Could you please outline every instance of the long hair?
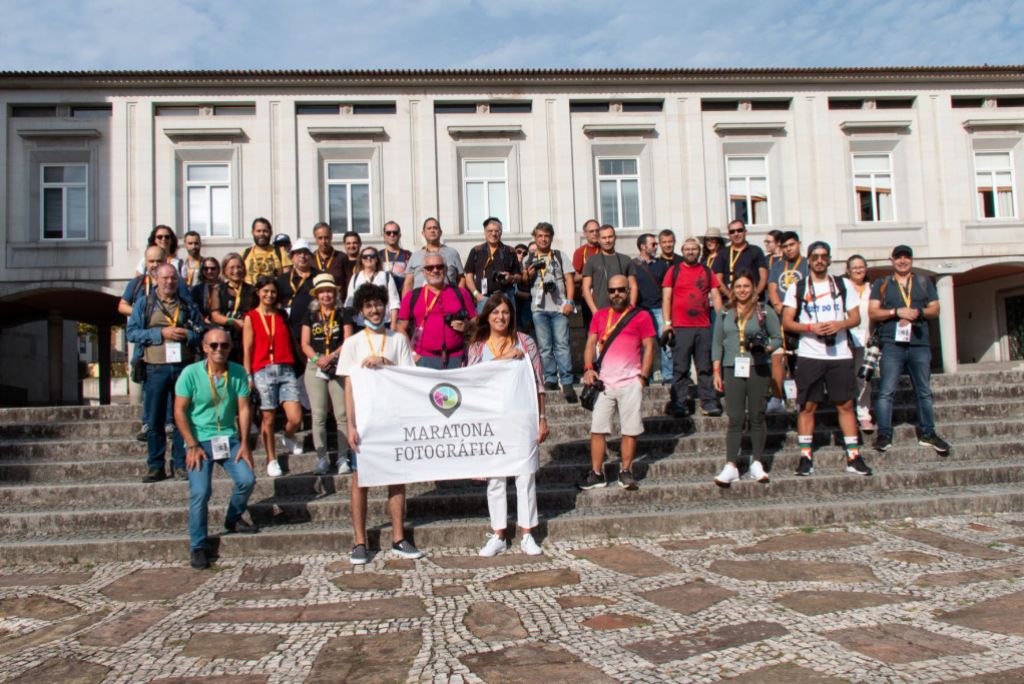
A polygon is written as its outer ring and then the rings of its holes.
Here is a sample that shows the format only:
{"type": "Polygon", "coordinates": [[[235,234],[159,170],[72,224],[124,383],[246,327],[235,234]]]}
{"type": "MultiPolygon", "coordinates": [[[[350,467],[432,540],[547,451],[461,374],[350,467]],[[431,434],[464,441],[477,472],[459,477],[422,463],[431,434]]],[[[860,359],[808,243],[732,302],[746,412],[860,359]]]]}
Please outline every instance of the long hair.
{"type": "Polygon", "coordinates": [[[164,230],[169,231],[171,235],[170,243],[165,249],[167,258],[176,257],[178,249],[178,238],[174,229],[169,226],[163,224],[159,224],[153,228],[148,238],[147,246],[157,246],[155,237],[158,231],[164,230]]]}
{"type": "Polygon", "coordinates": [[[376,255],[373,264],[374,275],[382,270],[379,251],[375,247],[367,246],[360,249],[359,255],[360,263],[360,268],[362,265],[362,260],[364,253],[370,250],[376,255]]]}
{"type": "MultiPolygon", "coordinates": [[[[730,287],[730,291],[734,293],[735,282],[741,278],[750,281],[752,288],[751,302],[757,304],[757,298],[755,280],[751,271],[747,269],[742,269],[733,274],[730,287]]],[[[734,295],[725,305],[726,309],[739,307],[734,295]]]]}
{"type": "Polygon", "coordinates": [[[509,313],[508,336],[515,340],[517,335],[515,310],[510,299],[503,293],[499,292],[489,296],[480,314],[476,317],[470,338],[470,343],[485,342],[489,338],[491,330],[488,316],[499,306],[504,304],[508,307],[509,313]]]}

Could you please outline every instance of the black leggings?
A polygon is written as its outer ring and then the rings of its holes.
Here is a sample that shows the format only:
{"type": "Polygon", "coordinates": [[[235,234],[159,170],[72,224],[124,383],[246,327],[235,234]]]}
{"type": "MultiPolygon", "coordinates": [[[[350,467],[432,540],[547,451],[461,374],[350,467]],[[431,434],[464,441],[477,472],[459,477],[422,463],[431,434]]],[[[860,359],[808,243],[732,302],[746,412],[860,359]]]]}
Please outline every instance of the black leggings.
{"type": "Polygon", "coordinates": [[[768,391],[771,378],[771,364],[751,365],[750,378],[735,378],[734,367],[723,367],[723,374],[726,408],[729,421],[728,426],[726,452],[726,460],[735,464],[740,452],[745,418],[749,418],[753,460],[761,460],[764,454],[766,435],[764,416],[768,391]]]}

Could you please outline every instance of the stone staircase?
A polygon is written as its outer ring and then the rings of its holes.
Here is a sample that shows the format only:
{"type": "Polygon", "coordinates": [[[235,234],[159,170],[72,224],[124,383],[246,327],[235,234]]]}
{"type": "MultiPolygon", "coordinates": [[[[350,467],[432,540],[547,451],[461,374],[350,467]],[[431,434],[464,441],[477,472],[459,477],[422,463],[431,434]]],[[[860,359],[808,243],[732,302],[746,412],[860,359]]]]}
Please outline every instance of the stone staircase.
{"type": "MultiPolygon", "coordinates": [[[[864,453],[876,476],[867,478],[846,474],[833,410],[819,413],[815,476],[799,479],[792,474],[797,460],[794,414],[768,416],[772,484],[764,486],[745,479],[722,491],[712,483],[724,450],[726,419],[700,417],[678,420],[661,416],[667,388],[648,388],[644,402],[646,434],[640,438],[635,470],[641,489],[630,493],[615,486],[581,493],[574,486],[589,462],[589,413],[554,396],[548,401],[551,439],[542,446],[538,493],[542,537],[556,539],[666,534],[684,531],[807,526],[880,519],[1024,509],[1024,367],[934,376],[933,391],[939,432],[955,446],[951,457],[942,459],[929,448],[918,446],[912,426],[900,423],[916,414],[909,384],[902,385],[896,400],[894,447],[883,455],[866,446],[864,453]]],[[[143,485],[145,446],[133,439],[138,426],[136,406],[7,409],[0,411],[0,549],[5,563],[186,558],[187,482],[173,481],[143,485]]],[[[266,461],[261,451],[256,454],[260,472],[249,510],[263,533],[222,537],[220,553],[236,557],[280,553],[347,551],[351,544],[348,476],[314,477],[311,438],[305,433],[306,453],[288,459],[288,475],[274,480],[261,474],[266,461]]],[[[454,481],[409,485],[407,509],[408,532],[421,548],[478,546],[488,531],[483,482],[454,481]]],[[[370,499],[371,544],[388,536],[384,489],[373,489],[370,499]]],[[[215,534],[231,487],[226,475],[217,467],[210,519],[215,534]]],[[[614,479],[618,464],[608,464],[607,473],[614,479]]]]}

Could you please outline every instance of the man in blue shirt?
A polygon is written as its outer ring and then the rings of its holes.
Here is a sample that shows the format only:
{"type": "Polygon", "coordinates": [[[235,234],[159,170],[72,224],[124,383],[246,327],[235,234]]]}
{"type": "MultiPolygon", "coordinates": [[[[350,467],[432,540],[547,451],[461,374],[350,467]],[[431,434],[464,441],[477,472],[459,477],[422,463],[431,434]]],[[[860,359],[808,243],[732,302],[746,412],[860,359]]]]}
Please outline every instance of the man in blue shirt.
{"type": "MultiPolygon", "coordinates": [[[[658,257],[658,240],[653,234],[645,233],[637,238],[638,256],[633,260],[635,268],[634,270],[639,291],[637,304],[652,316],[656,331],[661,332],[665,323],[662,306],[662,283],[670,265],[667,261],[658,257]]],[[[664,382],[669,381],[672,377],[672,359],[667,345],[660,348],[660,376],[656,371],[654,380],[664,382]]]]}
{"type": "Polygon", "coordinates": [[[882,451],[889,449],[892,443],[892,404],[900,376],[905,368],[910,376],[917,400],[919,445],[932,447],[940,456],[948,456],[951,446],[935,433],[933,404],[930,383],[931,355],[928,320],[938,319],[940,307],[936,288],[929,278],[912,273],[913,249],[906,245],[898,245],[893,249],[890,260],[894,269],[893,274],[876,280],[872,285],[868,312],[869,316],[878,326],[882,355],[880,361],[880,386],[875,408],[878,431],[874,449],[882,451]]]}

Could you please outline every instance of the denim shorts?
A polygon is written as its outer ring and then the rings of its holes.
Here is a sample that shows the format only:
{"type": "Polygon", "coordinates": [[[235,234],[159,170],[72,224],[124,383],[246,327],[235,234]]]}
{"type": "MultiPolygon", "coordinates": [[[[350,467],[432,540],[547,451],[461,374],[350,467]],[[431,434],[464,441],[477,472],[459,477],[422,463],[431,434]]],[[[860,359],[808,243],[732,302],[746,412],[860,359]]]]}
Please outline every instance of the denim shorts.
{"type": "Polygon", "coordinates": [[[260,397],[260,409],[266,411],[272,410],[281,403],[288,401],[300,402],[299,388],[292,366],[284,364],[273,364],[265,367],[256,372],[254,376],[254,383],[260,397]]]}

